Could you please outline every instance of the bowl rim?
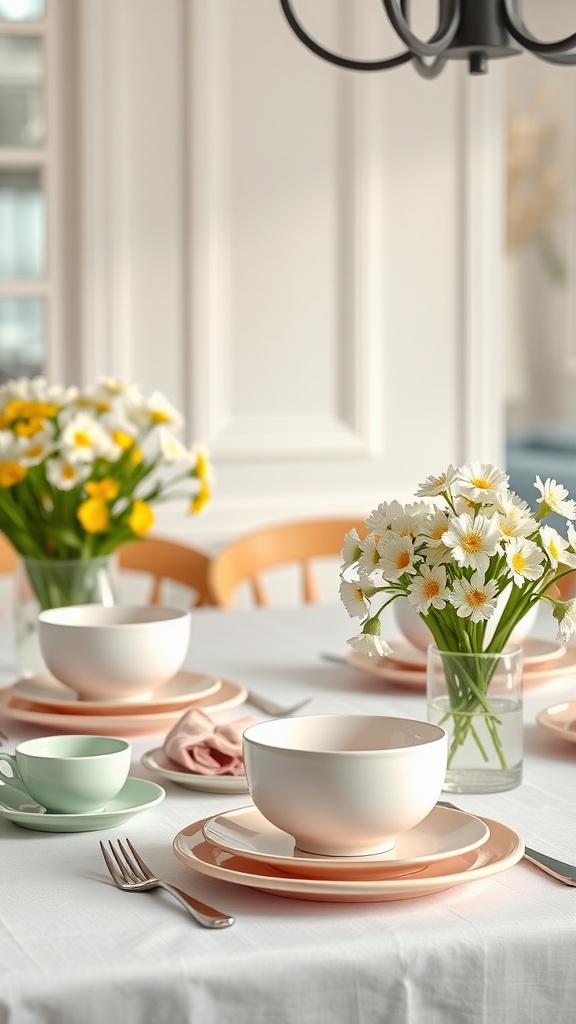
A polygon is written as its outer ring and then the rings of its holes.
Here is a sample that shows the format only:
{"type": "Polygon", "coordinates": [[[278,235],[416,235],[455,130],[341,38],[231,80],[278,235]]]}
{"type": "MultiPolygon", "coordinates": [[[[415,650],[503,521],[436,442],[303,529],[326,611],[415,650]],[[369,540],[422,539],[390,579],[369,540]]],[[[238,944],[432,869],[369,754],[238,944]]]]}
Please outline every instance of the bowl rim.
{"type": "Polygon", "coordinates": [[[56,608],[46,609],[38,613],[38,622],[47,626],[81,629],[132,629],[186,619],[191,620],[190,610],[163,605],[127,604],[119,603],[111,605],[104,605],[96,602],[79,605],[69,605],[56,608]],[[108,612],[119,611],[128,617],[132,615],[136,621],[120,621],[122,622],[68,620],[66,616],[72,613],[80,614],[88,609],[108,612]]]}
{"type": "Polygon", "coordinates": [[[384,756],[391,757],[402,751],[420,749],[447,740],[447,733],[442,727],[424,720],[408,718],[403,716],[335,713],[303,716],[292,716],[286,719],[275,719],[255,723],[247,727],[243,734],[244,743],[270,751],[275,750],[284,755],[291,755],[324,757],[336,755],[346,757],[380,757],[384,756]],[[267,728],[273,727],[277,730],[279,722],[288,729],[290,725],[306,721],[331,720],[335,719],[359,720],[357,719],[373,720],[377,719],[406,724],[416,725],[430,732],[430,736],[419,741],[409,742],[402,746],[387,747],[373,747],[358,749],[328,749],[311,746],[303,748],[294,744],[283,745],[282,741],[258,738],[258,733],[265,732],[267,728]]]}

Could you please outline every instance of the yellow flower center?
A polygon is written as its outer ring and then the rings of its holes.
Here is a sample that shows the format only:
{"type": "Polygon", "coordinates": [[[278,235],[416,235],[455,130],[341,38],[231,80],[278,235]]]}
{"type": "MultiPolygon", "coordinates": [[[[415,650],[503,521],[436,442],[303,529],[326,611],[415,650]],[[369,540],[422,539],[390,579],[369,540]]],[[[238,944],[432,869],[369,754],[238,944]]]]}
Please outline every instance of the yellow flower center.
{"type": "Polygon", "coordinates": [[[474,607],[481,607],[487,602],[486,593],[480,589],[476,588],[472,588],[469,592],[467,596],[468,603],[474,607]]]}
{"type": "Polygon", "coordinates": [[[398,555],[396,561],[396,568],[401,569],[406,568],[410,563],[410,554],[406,551],[401,551],[398,555]]]}
{"type": "Polygon", "coordinates": [[[25,455],[29,458],[35,458],[41,456],[45,453],[45,446],[39,443],[35,445],[31,445],[27,450],[25,455]]]}
{"type": "Polygon", "coordinates": [[[556,543],[552,540],[549,544],[548,549],[550,556],[558,561],[559,555],[559,551],[556,543]]]}
{"type": "Polygon", "coordinates": [[[67,464],[62,467],[61,475],[64,480],[70,480],[75,479],[76,475],[76,469],[71,465],[67,464]]]}
{"type": "Polygon", "coordinates": [[[422,589],[423,595],[428,601],[439,595],[440,590],[440,586],[437,580],[429,579],[424,584],[422,589]]]}
{"type": "Polygon", "coordinates": [[[81,430],[77,430],[74,434],[74,444],[78,447],[89,447],[91,443],[90,435],[86,432],[81,430]]]}
{"type": "Polygon", "coordinates": [[[5,460],[0,462],[0,486],[5,487],[11,487],[20,482],[26,475],[26,469],[16,461],[12,460],[5,460]]]}
{"type": "Polygon", "coordinates": [[[491,487],[490,481],[485,478],[482,477],[478,478],[471,478],[471,484],[475,487],[479,489],[489,490],[491,487]]]}
{"type": "Polygon", "coordinates": [[[513,555],[511,560],[512,566],[517,572],[521,573],[525,570],[527,563],[525,557],[519,551],[513,555]]]}
{"type": "Polygon", "coordinates": [[[443,523],[434,526],[430,534],[430,538],[436,540],[441,540],[443,535],[446,531],[446,525],[443,523]]]}
{"type": "Polygon", "coordinates": [[[465,535],[462,540],[462,547],[465,552],[469,554],[475,554],[482,550],[482,537],[479,533],[470,532],[465,535]]]}

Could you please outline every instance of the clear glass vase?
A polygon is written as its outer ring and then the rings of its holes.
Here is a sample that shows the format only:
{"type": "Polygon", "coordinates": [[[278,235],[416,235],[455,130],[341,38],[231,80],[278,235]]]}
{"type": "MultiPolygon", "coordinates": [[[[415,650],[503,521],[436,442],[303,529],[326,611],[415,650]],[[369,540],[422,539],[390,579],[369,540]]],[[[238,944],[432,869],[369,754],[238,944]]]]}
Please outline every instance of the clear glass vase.
{"type": "Polygon", "coordinates": [[[114,604],[119,599],[115,557],[112,555],[92,558],[73,560],[19,558],[15,577],[14,602],[15,642],[18,671],[21,677],[28,677],[46,672],[38,641],[37,618],[39,612],[46,609],[78,604],[100,603],[107,605],[114,604]]]}
{"type": "Polygon", "coordinates": [[[427,659],[427,716],[429,721],[444,728],[448,736],[448,761],[444,789],[451,792],[465,793],[502,791],[516,787],[522,780],[523,746],[523,720],[522,687],[523,664],[522,649],[518,647],[503,652],[472,654],[440,651],[435,645],[429,645],[427,659]]]}

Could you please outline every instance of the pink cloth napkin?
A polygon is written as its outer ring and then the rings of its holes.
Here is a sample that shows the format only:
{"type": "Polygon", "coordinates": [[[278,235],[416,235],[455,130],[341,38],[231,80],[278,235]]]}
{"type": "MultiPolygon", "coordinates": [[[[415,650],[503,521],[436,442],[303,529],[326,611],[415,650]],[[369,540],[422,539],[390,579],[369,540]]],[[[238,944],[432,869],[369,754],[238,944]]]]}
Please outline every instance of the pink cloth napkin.
{"type": "Polygon", "coordinates": [[[211,718],[199,709],[192,708],[186,712],[167,735],[163,747],[165,755],[179,766],[189,771],[203,775],[241,775],[245,773],[242,755],[242,736],[245,729],[256,721],[253,717],[246,717],[229,723],[215,724],[211,718]]]}

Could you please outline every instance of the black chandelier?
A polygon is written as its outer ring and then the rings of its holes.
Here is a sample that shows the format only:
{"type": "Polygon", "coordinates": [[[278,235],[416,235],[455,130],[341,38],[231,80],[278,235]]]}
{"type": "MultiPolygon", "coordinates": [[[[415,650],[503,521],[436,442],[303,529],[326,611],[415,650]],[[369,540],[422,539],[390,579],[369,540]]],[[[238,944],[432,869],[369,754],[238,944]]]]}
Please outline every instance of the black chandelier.
{"type": "Polygon", "coordinates": [[[411,61],[418,72],[425,78],[434,78],[441,72],[447,60],[467,60],[471,75],[487,73],[489,59],[517,55],[525,50],[542,60],[559,65],[576,65],[576,53],[566,53],[576,47],[576,33],[565,38],[551,42],[543,42],[532,35],[522,21],[522,0],[438,0],[438,28],[428,40],[420,39],[410,27],[409,0],[381,0],[391,25],[406,48],[402,53],[380,60],[358,60],[345,57],[330,51],[310,37],[294,13],[291,0],[279,0],[288,23],[298,38],[316,55],[338,66],[358,71],[374,71],[388,69],[411,61]]]}

